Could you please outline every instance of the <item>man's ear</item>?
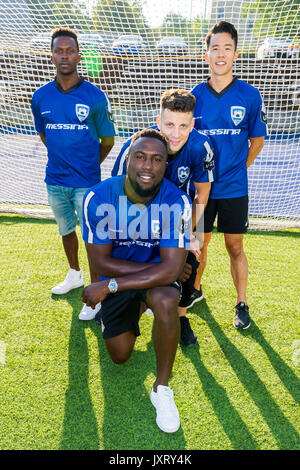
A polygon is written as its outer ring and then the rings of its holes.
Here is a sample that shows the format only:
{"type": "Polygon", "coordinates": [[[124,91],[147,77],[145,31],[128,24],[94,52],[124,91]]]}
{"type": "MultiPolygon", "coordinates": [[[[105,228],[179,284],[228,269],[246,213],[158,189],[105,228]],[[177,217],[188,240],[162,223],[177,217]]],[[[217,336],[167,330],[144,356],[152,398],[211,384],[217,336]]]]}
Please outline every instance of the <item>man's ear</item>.
{"type": "Polygon", "coordinates": [[[160,115],[157,115],[156,120],[157,126],[160,130],[160,115]]]}
{"type": "Polygon", "coordinates": [[[191,128],[190,133],[193,129],[195,124],[195,118],[193,118],[191,124],[191,128]]]}

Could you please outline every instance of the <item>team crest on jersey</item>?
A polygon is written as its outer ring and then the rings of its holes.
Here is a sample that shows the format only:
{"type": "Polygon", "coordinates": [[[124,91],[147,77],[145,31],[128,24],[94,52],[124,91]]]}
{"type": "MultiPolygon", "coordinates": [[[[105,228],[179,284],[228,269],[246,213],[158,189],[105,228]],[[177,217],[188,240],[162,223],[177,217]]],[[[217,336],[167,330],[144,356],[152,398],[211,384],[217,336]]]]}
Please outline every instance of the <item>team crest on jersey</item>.
{"type": "Polygon", "coordinates": [[[159,239],[161,235],[160,226],[159,220],[151,220],[151,231],[152,235],[154,238],[159,239]]]}
{"type": "Polygon", "coordinates": [[[231,106],[231,116],[232,120],[235,125],[236,126],[241,123],[245,116],[246,110],[244,107],[240,106],[231,106]]]}
{"type": "Polygon", "coordinates": [[[179,167],[178,170],[178,178],[180,182],[180,183],[184,183],[188,177],[190,173],[190,168],[188,167],[179,167]]]}
{"type": "Polygon", "coordinates": [[[89,115],[90,107],[86,105],[82,104],[76,104],[76,112],[77,118],[78,118],[80,122],[84,121],[88,116],[89,115]]]}

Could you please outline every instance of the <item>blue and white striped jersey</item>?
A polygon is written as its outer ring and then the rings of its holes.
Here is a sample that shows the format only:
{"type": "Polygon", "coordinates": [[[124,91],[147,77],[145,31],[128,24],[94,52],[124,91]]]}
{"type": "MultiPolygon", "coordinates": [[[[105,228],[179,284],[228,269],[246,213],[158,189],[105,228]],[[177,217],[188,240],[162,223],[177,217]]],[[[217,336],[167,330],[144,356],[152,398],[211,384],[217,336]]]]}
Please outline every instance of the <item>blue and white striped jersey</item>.
{"type": "MultiPolygon", "coordinates": [[[[214,181],[214,152],[209,138],[203,134],[193,129],[187,141],[180,151],[173,155],[169,155],[167,167],[164,176],[189,195],[193,199],[195,195],[195,189],[193,182],[199,183],[206,182],[210,182],[214,181]]],[[[116,160],[111,173],[112,176],[126,174],[126,159],[131,141],[129,138],[124,144],[116,160]]],[[[156,126],[152,128],[159,130],[156,126]]]]}
{"type": "Polygon", "coordinates": [[[125,194],[123,184],[125,176],[119,176],[110,178],[91,188],[85,195],[83,205],[83,238],[85,242],[95,244],[107,244],[112,243],[112,257],[138,262],[160,262],[160,247],[176,247],[188,249],[189,245],[191,217],[192,212],[191,199],[171,182],[164,178],[157,194],[148,204],[135,204],[130,201],[125,194]]]}

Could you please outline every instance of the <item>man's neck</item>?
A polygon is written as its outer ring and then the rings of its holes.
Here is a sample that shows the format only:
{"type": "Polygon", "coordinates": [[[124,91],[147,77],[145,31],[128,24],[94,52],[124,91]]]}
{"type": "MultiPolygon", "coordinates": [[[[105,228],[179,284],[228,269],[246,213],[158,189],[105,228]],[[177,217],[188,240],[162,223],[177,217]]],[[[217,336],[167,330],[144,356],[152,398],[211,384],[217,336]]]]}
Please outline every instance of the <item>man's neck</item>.
{"type": "Polygon", "coordinates": [[[209,85],[218,93],[219,93],[223,90],[232,82],[233,78],[234,78],[232,73],[231,73],[224,76],[220,76],[212,75],[208,81],[209,85]]]}
{"type": "Polygon", "coordinates": [[[67,75],[57,74],[56,79],[60,86],[63,90],[66,90],[76,85],[80,79],[78,73],[76,72],[69,75],[67,75]]]}

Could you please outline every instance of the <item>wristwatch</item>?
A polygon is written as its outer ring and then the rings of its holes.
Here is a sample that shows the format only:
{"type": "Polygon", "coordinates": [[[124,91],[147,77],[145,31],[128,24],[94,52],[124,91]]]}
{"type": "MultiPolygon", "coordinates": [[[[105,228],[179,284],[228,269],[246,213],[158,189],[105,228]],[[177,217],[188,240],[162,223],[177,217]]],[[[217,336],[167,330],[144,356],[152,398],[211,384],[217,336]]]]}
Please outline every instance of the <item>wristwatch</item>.
{"type": "Polygon", "coordinates": [[[112,293],[116,293],[118,290],[118,285],[116,279],[112,278],[113,279],[110,279],[108,286],[108,288],[111,294],[112,293]]]}

